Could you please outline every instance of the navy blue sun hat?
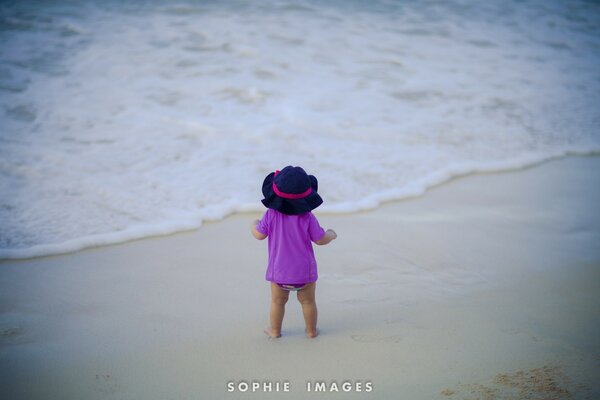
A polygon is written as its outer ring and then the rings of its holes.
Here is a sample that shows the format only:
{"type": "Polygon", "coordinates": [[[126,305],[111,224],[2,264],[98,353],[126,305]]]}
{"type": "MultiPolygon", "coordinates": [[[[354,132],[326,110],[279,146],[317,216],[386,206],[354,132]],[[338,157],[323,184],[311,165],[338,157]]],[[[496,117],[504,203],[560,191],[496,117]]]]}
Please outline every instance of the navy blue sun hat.
{"type": "Polygon", "coordinates": [[[298,215],[313,210],[324,202],[317,192],[318,188],[318,181],[313,175],[309,175],[300,167],[287,166],[280,171],[278,170],[269,174],[264,180],[262,187],[262,192],[265,198],[261,202],[268,208],[273,209],[288,215],[298,215]]]}

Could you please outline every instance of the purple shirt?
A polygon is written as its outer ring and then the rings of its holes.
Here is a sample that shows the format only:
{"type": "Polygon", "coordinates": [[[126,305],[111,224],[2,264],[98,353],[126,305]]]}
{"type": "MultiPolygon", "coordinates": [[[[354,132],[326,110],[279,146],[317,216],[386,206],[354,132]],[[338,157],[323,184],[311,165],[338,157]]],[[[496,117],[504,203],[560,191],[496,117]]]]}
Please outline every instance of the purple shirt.
{"type": "Polygon", "coordinates": [[[296,284],[315,282],[318,278],[317,271],[317,265],[314,254],[311,241],[318,241],[324,236],[325,232],[314,215],[310,212],[298,215],[287,215],[269,208],[256,226],[257,231],[268,236],[268,265],[266,273],[266,280],[277,283],[296,284]]]}

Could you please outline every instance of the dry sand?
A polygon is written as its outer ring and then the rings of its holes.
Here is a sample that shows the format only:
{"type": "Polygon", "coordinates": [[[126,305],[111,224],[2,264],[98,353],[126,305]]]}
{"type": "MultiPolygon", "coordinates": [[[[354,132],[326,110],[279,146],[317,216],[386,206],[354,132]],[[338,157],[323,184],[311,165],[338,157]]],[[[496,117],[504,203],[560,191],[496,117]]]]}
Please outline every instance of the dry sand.
{"type": "Polygon", "coordinates": [[[323,226],[336,229],[340,239],[316,250],[320,274],[317,286],[320,334],[316,340],[305,339],[299,304],[290,297],[281,340],[268,340],[263,333],[268,318],[269,290],[264,278],[266,243],[253,240],[247,226],[258,214],[240,214],[206,225],[196,231],[99,248],[66,255],[0,263],[0,392],[4,399],[239,399],[251,398],[484,399],[592,399],[600,397],[600,157],[570,157],[514,172],[468,176],[433,189],[422,197],[387,204],[374,211],[344,215],[317,214],[323,226]],[[228,381],[290,382],[290,392],[267,393],[227,392],[228,381]],[[306,392],[306,382],[338,383],[340,392],[306,392]],[[352,382],[353,391],[342,392],[341,383],[352,382]],[[372,391],[364,392],[366,382],[371,382],[372,391]]]}

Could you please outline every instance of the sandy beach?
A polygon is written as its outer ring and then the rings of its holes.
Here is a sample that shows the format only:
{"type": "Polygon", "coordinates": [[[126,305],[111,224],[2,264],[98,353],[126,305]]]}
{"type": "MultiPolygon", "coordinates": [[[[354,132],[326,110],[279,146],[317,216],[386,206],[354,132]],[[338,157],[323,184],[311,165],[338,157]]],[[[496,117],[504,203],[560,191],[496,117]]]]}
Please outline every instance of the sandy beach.
{"type": "Polygon", "coordinates": [[[340,237],[330,245],[316,248],[320,276],[317,286],[320,336],[313,340],[305,338],[300,306],[291,295],[280,340],[269,340],[262,332],[268,321],[269,289],[265,279],[266,243],[251,238],[248,224],[260,214],[238,214],[205,225],[194,231],[90,249],[72,254],[0,263],[0,392],[5,399],[236,399],[254,398],[489,399],[599,399],[600,395],[600,161],[600,157],[567,157],[518,171],[464,176],[430,190],[421,197],[386,204],[373,211],[340,215],[316,213],[325,228],[334,228],[340,237]],[[264,383],[287,383],[290,392],[264,393],[264,383]],[[320,382],[325,382],[325,392],[306,391],[320,382]],[[241,393],[239,382],[248,382],[250,390],[241,393]],[[251,382],[260,382],[261,387],[252,393],[251,382]]]}

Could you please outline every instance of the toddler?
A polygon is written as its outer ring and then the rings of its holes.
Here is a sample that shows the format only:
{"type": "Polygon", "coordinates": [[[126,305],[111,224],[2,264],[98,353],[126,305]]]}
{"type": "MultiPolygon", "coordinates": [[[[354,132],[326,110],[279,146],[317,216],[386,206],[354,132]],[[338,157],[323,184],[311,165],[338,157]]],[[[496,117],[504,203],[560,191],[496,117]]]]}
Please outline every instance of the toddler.
{"type": "Polygon", "coordinates": [[[268,209],[262,218],[253,222],[251,232],[256,239],[262,240],[268,237],[268,264],[266,274],[266,280],[271,282],[270,326],[264,332],[272,338],[280,337],[285,308],[290,291],[297,291],[297,298],[301,304],[306,327],[306,334],[310,339],[318,336],[317,323],[317,309],[315,301],[315,287],[317,279],[317,266],[311,242],[324,246],[337,238],[337,234],[332,230],[325,231],[311,211],[324,202],[317,192],[318,186],[317,179],[299,167],[286,166],[283,170],[270,173],[263,182],[262,190],[264,198],[262,202],[268,209]]]}

